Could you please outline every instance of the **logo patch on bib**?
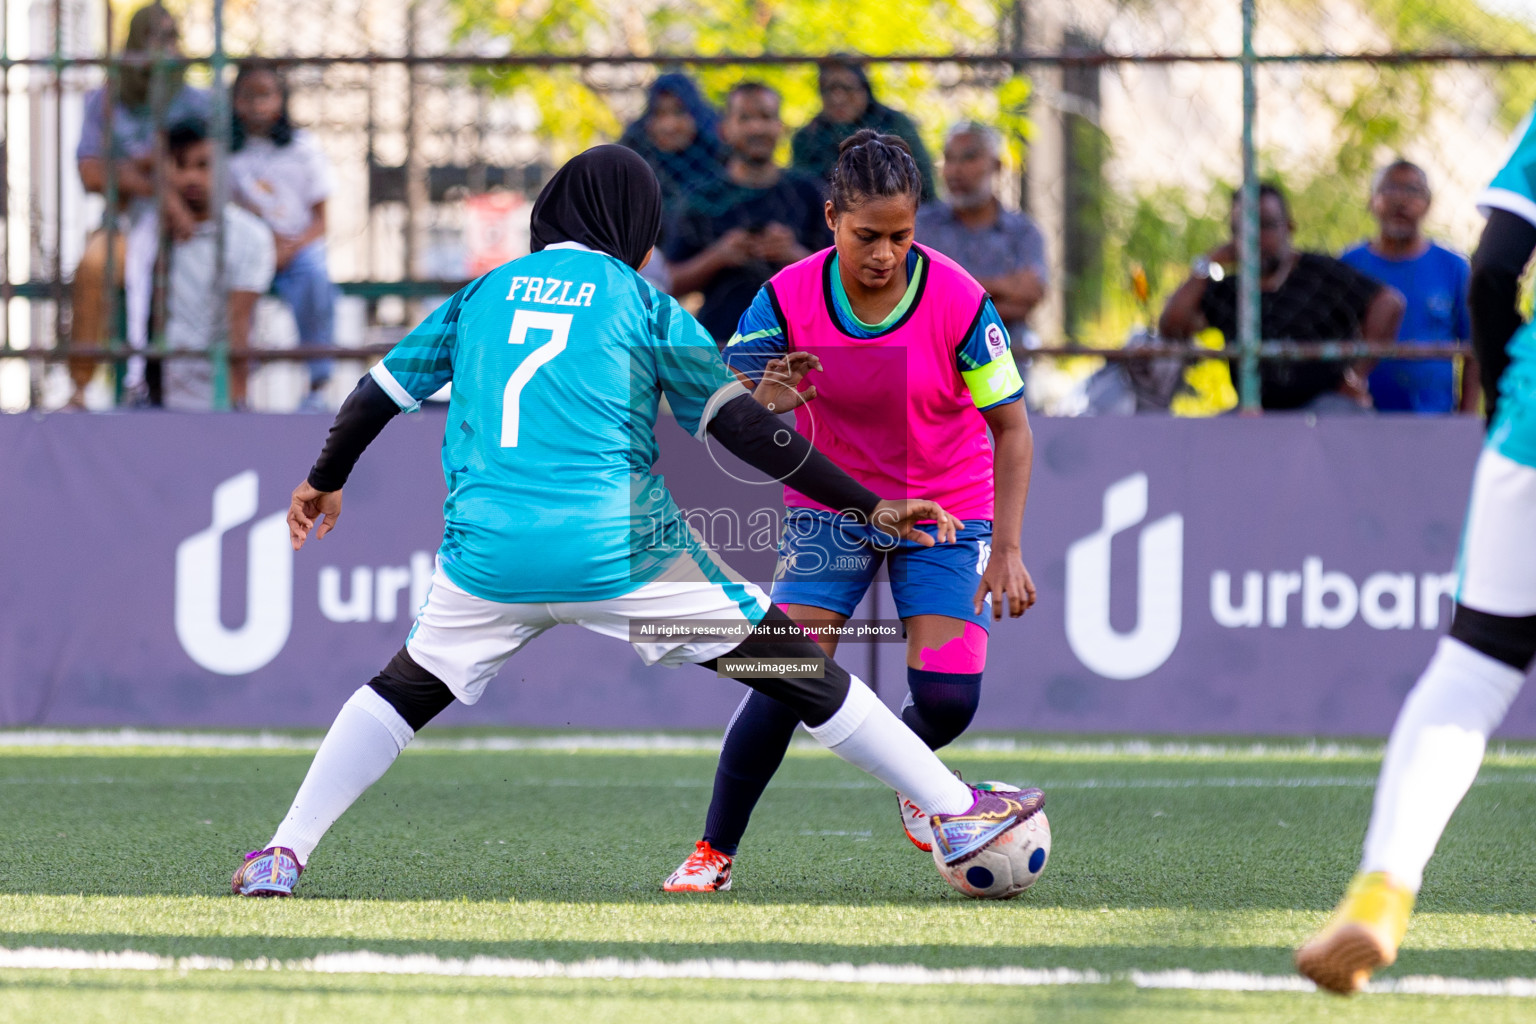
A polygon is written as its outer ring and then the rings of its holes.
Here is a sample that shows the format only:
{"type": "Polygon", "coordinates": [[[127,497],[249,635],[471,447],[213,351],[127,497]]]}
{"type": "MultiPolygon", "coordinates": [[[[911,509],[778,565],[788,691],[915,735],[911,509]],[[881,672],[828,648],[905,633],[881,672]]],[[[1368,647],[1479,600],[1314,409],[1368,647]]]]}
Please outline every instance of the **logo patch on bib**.
{"type": "Polygon", "coordinates": [[[1003,329],[997,323],[990,323],[985,330],[985,339],[988,351],[993,359],[999,358],[1008,352],[1008,343],[1003,329]]]}

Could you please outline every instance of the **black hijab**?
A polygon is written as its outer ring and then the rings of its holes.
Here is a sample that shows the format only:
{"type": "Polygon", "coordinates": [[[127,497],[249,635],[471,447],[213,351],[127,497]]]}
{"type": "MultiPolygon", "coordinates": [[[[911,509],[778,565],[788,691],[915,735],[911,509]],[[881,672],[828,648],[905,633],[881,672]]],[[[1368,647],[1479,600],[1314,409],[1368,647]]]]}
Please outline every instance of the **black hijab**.
{"type": "Polygon", "coordinates": [[[654,173],[642,157],[626,147],[600,144],[576,156],[555,173],[537,197],[531,213],[531,248],[535,253],[561,241],[573,241],[618,258],[637,271],[659,237],[662,214],[661,192],[654,173]]]}

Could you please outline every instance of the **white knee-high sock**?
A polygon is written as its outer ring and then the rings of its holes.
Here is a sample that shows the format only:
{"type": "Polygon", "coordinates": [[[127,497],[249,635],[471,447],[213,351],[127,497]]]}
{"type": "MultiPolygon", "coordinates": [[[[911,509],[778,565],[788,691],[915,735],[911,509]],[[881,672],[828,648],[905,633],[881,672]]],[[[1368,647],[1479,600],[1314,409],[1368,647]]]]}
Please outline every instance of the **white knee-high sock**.
{"type": "Polygon", "coordinates": [[[267,845],[291,848],[302,866],[326,831],[365,790],[380,778],[414,736],[414,732],[394,708],[371,687],[363,686],[346,702],[324,739],[288,813],[267,845]]]}
{"type": "Polygon", "coordinates": [[[898,718],[855,676],[843,705],[829,720],[817,727],[806,726],[811,735],[832,752],[896,790],[902,792],[929,813],[962,813],[971,807],[975,797],[969,788],[952,774],[922,740],[898,718]]]}
{"type": "Polygon", "coordinates": [[[1524,673],[1446,636],[1400,711],[1385,754],[1364,849],[1361,871],[1386,871],[1417,893],[1425,867],[1451,816],[1478,773],[1488,735],[1498,726],[1524,681],[1524,673]]]}

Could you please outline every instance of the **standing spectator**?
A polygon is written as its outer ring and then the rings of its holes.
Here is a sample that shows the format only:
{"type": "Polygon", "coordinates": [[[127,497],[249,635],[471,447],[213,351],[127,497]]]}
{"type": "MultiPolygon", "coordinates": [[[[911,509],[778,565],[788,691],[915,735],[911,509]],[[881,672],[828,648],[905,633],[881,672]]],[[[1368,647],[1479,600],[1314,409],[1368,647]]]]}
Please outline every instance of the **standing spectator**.
{"type": "Polygon", "coordinates": [[[1013,341],[1016,361],[1025,358],[1021,339],[1027,336],[1027,318],[1043,297],[1048,279],[1044,236],[1034,221],[1024,213],[1004,209],[996,194],[996,181],[1001,168],[1001,136],[989,126],[967,120],[955,126],[947,135],[942,172],[949,201],[933,200],[917,211],[916,240],[956,260],[989,294],[1013,341]]]}
{"type": "MultiPolygon", "coordinates": [[[[78,172],[85,191],[105,195],[115,183],[117,207],[106,212],[105,218],[115,218],[115,243],[109,261],[106,225],[92,233],[74,273],[70,338],[73,344],[99,346],[107,342],[113,327],[107,321],[107,289],[123,285],[126,248],[123,240],[134,224],[153,219],[156,188],[156,148],[167,125],[192,117],[206,117],[211,103],[206,91],[184,84],[184,68],[155,69],[145,65],[121,69],[115,103],[109,103],[108,85],[94,90],[85,96],[81,134],[76,154],[78,172]],[[112,281],[107,280],[108,263],[112,263],[112,281]]],[[[136,10],[130,20],[123,50],[125,56],[179,57],[179,28],[174,17],[158,1],[136,10]]],[[[171,236],[178,241],[191,237],[195,220],[172,191],[162,197],[162,214],[171,236]]],[[[97,364],[89,360],[73,360],[68,364],[73,386],[70,408],[84,408],[84,390],[96,373],[97,364]]]]}
{"type": "MultiPolygon", "coordinates": [[[[1266,341],[1314,342],[1354,340],[1390,342],[1395,339],[1405,303],[1395,290],[1324,254],[1296,251],[1292,244],[1293,222],[1288,203],[1277,185],[1266,183],[1260,187],[1259,240],[1262,339],[1266,341]]],[[[1231,214],[1232,240],[1195,261],[1191,274],[1169,299],[1160,318],[1159,332],[1166,339],[1186,339],[1208,326],[1219,329],[1230,344],[1237,339],[1237,242],[1241,206],[1234,194],[1231,214]]],[[[1357,367],[1338,361],[1264,360],[1261,364],[1261,403],[1264,410],[1308,410],[1318,412],[1351,412],[1369,408],[1370,397],[1357,367]]]]}
{"type": "Polygon", "coordinates": [[[648,92],[646,105],[640,116],[626,127],[618,143],[636,151],[652,168],[662,189],[664,211],[673,212],[688,195],[717,181],[723,175],[726,152],[720,138],[718,115],[686,74],[673,72],[659,76],[652,84],[648,92]]]}
{"type": "MultiPolygon", "coordinates": [[[[237,409],[245,403],[247,367],[242,355],[248,350],[249,328],[257,299],[270,288],[274,273],[274,243],[272,233],[258,217],[233,203],[222,205],[225,296],[217,293],[219,225],[215,222],[212,195],[213,144],[205,121],[185,121],[173,126],[167,134],[167,181],[194,221],[190,238],[172,241],[165,270],[164,335],[167,347],[207,349],[215,337],[227,331],[230,361],[229,396],[237,409]],[[227,323],[219,323],[227,309],[227,323]]],[[[156,254],[161,248],[160,227],[152,217],[137,224],[128,240],[129,276],[127,281],[130,342],[141,349],[147,341],[156,254]]],[[[212,364],[206,357],[167,359],[162,373],[163,405],[176,410],[208,410],[213,401],[212,364]]]]}
{"type": "MultiPolygon", "coordinates": [[[[300,347],[330,347],[334,339],[334,314],[337,290],[328,275],[326,242],[326,203],[331,187],[329,166],[320,148],[308,133],[295,127],[289,115],[287,85],[272,64],[249,64],[242,66],[232,88],[233,121],[228,171],[233,199],[262,219],[275,237],[275,288],[294,313],[300,347]]],[[[309,361],[310,389],[302,408],[323,409],[323,392],[331,377],[332,363],[329,359],[309,361]]]]}
{"type": "Polygon", "coordinates": [[[701,290],[705,299],[697,315],[702,324],[721,343],[728,341],[759,288],[778,270],[832,244],[818,181],[778,166],[773,157],[783,132],[779,93],[759,82],[742,82],[730,92],[720,133],[730,151],[724,177],[691,197],[673,223],[663,249],[672,271],[675,296],[701,290]]]}
{"type": "Polygon", "coordinates": [[[793,136],[791,167],[827,182],[837,162],[841,141],[862,129],[872,129],[883,134],[894,134],[908,143],[922,181],[924,201],[936,197],[931,159],[912,120],[905,114],[886,106],[875,99],[864,67],[858,63],[834,60],[820,63],[818,83],[823,109],[793,136]]]}
{"type": "MultiPolygon", "coordinates": [[[[1415,164],[1399,158],[1376,175],[1370,209],[1379,226],[1378,237],[1345,250],[1340,261],[1396,289],[1405,298],[1406,306],[1399,334],[1403,343],[1466,342],[1471,336],[1467,299],[1470,269],[1467,259],[1424,236],[1421,227],[1432,200],[1426,173],[1415,164]]],[[[1454,361],[1389,359],[1379,363],[1367,378],[1373,402],[1379,411],[1427,413],[1447,413],[1475,408],[1478,392],[1475,372],[1465,372],[1458,392],[1454,361]]]]}
{"type": "MultiPolygon", "coordinates": [[[[645,109],[625,130],[618,142],[638,153],[652,167],[662,191],[664,223],[679,212],[689,196],[718,183],[724,173],[726,151],[720,136],[717,113],[686,74],[674,72],[660,75],[649,88],[645,109]]],[[[672,291],[671,267],[659,251],[639,273],[662,290],[672,291]]]]}

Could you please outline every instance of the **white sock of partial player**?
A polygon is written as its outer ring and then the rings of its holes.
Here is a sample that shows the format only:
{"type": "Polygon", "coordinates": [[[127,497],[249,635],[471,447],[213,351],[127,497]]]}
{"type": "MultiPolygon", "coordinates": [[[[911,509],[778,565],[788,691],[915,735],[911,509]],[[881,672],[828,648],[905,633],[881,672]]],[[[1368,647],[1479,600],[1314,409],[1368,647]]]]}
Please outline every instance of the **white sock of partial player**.
{"type": "Polygon", "coordinates": [[[1405,702],[1388,741],[1360,869],[1365,872],[1385,871],[1417,893],[1424,871],[1449,819],[1478,773],[1488,736],[1499,724],[1524,681],[1523,673],[1450,637],[1443,637],[1431,661],[1405,702]]]}
{"type": "Polygon", "coordinates": [[[386,771],[415,734],[394,707],[369,686],[363,686],[346,702],[326,735],[287,814],[267,846],[291,848],[301,865],[306,864],[311,853],[330,826],[386,771]]]}
{"type": "Polygon", "coordinates": [[[855,676],[843,705],[828,721],[807,731],[829,750],[908,797],[929,813],[957,814],[970,809],[975,798],[970,788],[954,776],[925,744],[855,676]]]}

